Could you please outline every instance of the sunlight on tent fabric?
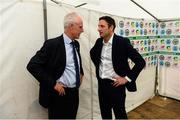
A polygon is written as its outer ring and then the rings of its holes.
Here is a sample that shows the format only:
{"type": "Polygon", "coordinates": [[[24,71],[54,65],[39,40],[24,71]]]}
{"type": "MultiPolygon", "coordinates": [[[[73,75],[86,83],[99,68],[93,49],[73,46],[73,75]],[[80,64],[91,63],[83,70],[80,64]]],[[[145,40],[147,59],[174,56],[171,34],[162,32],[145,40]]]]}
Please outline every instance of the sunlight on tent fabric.
{"type": "MultiPolygon", "coordinates": [[[[77,5],[79,5],[83,3],[88,3],[85,5],[81,7],[83,8],[87,8],[93,10],[99,11],[111,14],[125,17],[136,18],[140,18],[153,19],[150,15],[145,12],[140,8],[134,4],[134,3],[129,0],[63,0],[60,2],[76,6],[77,5]]],[[[179,11],[180,11],[180,1],[178,0],[150,0],[152,1],[144,0],[133,0],[136,2],[151,13],[156,17],[159,19],[176,18],[180,18],[180,12],[176,12],[179,11]]]]}
{"type": "Polygon", "coordinates": [[[145,0],[134,0],[136,1],[142,6],[145,8],[158,18],[161,19],[176,18],[180,18],[180,0],[149,0],[151,1],[145,0]]]}
{"type": "MultiPolygon", "coordinates": [[[[112,14],[120,16],[128,17],[139,18],[139,15],[143,15],[140,17],[145,18],[151,18],[152,20],[151,16],[148,15],[134,4],[130,1],[124,0],[122,0],[119,2],[115,0],[110,0],[112,1],[107,0],[101,1],[103,0],[99,0],[99,4],[93,4],[89,1],[92,1],[91,0],[87,1],[88,4],[84,6],[81,7],[87,8],[93,10],[100,11],[105,13],[112,14]]],[[[83,2],[79,2],[77,3],[73,2],[73,0],[69,0],[65,1],[62,1],[68,4],[75,5],[80,4],[83,2]]]]}

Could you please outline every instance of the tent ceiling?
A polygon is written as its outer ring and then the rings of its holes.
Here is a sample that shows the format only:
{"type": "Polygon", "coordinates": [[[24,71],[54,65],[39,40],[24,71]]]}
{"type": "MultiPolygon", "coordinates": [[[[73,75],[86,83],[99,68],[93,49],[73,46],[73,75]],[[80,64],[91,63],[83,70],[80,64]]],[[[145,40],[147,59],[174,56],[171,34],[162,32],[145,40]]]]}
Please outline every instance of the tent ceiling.
{"type": "Polygon", "coordinates": [[[180,0],[136,0],[139,4],[145,8],[158,18],[161,19],[176,18],[180,18],[180,0]]]}
{"type": "MultiPolygon", "coordinates": [[[[130,0],[61,0],[62,3],[69,4],[75,6],[79,5],[83,3],[87,3],[86,5],[82,6],[81,7],[103,12],[115,15],[126,17],[134,18],[138,18],[153,19],[151,16],[136,5],[130,0]]],[[[136,2],[152,14],[159,19],[169,19],[180,18],[180,0],[133,0],[136,2]]]]}

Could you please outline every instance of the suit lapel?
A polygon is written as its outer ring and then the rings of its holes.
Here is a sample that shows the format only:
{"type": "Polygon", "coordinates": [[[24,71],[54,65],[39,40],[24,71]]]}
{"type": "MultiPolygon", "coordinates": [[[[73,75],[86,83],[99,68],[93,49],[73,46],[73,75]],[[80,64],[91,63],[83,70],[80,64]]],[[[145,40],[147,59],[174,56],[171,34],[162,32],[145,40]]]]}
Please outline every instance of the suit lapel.
{"type": "Polygon", "coordinates": [[[57,59],[56,64],[58,68],[59,66],[60,65],[64,65],[65,67],[66,63],[66,54],[65,45],[63,37],[63,35],[61,35],[58,39],[57,52],[56,51],[57,57],[57,59]]]}
{"type": "Polygon", "coordinates": [[[116,34],[115,33],[113,38],[112,45],[112,63],[114,67],[114,63],[119,59],[117,58],[121,57],[120,54],[120,48],[121,46],[119,44],[119,40],[116,34]]]}
{"type": "Polygon", "coordinates": [[[116,54],[117,50],[116,52],[117,49],[116,48],[117,43],[116,40],[116,35],[114,34],[112,42],[112,64],[114,62],[114,58],[116,54]]]}
{"type": "Polygon", "coordinates": [[[97,53],[98,63],[98,67],[101,59],[101,55],[103,44],[103,39],[101,39],[98,45],[97,49],[97,53]]]}

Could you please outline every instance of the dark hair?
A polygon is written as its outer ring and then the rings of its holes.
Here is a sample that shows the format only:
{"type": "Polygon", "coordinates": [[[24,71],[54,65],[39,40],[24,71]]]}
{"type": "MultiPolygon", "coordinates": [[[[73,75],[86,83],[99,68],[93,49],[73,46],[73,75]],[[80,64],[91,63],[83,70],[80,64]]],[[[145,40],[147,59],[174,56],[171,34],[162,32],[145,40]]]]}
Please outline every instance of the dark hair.
{"type": "Polygon", "coordinates": [[[104,20],[108,23],[108,27],[114,26],[112,27],[114,27],[113,30],[114,30],[116,26],[115,21],[112,17],[108,16],[103,16],[99,18],[99,22],[100,20],[104,20]]]}

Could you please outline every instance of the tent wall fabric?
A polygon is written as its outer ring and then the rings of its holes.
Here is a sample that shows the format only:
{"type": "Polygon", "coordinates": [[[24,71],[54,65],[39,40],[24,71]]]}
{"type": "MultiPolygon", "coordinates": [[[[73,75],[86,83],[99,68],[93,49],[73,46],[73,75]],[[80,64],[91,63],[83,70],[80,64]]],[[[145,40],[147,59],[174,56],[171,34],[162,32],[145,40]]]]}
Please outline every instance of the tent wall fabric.
{"type": "Polygon", "coordinates": [[[161,69],[160,67],[159,76],[159,82],[158,91],[160,95],[167,97],[173,98],[179,100],[180,100],[180,94],[179,96],[180,88],[179,90],[180,86],[180,70],[179,68],[169,67],[162,67],[161,69]]]}
{"type": "Polygon", "coordinates": [[[33,79],[33,77],[28,73],[26,69],[26,65],[28,62],[30,57],[34,55],[36,50],[40,48],[44,40],[43,29],[43,20],[42,3],[31,2],[27,3],[23,3],[16,0],[11,0],[7,1],[4,1],[0,10],[0,69],[0,119],[7,118],[37,118],[40,116],[39,118],[47,118],[47,110],[42,108],[38,103],[38,90],[39,86],[37,81],[33,79]]]}
{"type": "MultiPolygon", "coordinates": [[[[25,1],[11,0],[6,0],[1,4],[0,13],[0,52],[1,50],[0,59],[0,109],[0,118],[16,118],[20,119],[33,118],[47,118],[47,109],[42,108],[38,103],[38,92],[39,86],[37,80],[30,75],[26,69],[26,65],[30,59],[42,45],[44,41],[43,10],[42,1],[37,1],[29,0],[25,1]]],[[[47,3],[48,38],[52,38],[60,35],[63,31],[63,18],[68,12],[75,11],[79,13],[84,18],[84,31],[79,40],[81,47],[82,58],[85,75],[84,80],[80,89],[80,103],[77,118],[84,119],[90,119],[92,118],[97,119],[101,118],[100,115],[97,91],[97,81],[95,77],[94,65],[92,63],[89,56],[89,50],[94,44],[99,35],[97,31],[98,18],[103,15],[110,15],[108,14],[91,10],[80,8],[75,9],[74,7],[67,5],[57,5],[51,2],[47,3]]],[[[126,110],[129,111],[143,103],[154,95],[156,68],[158,64],[158,57],[156,53],[158,53],[158,41],[157,37],[159,26],[155,27],[157,23],[156,21],[152,20],[132,19],[111,15],[114,19],[115,18],[117,26],[116,33],[129,38],[134,46],[142,55],[145,58],[147,65],[145,69],[141,73],[137,80],[138,91],[134,93],[127,92],[126,110]]],[[[159,84],[162,83],[162,86],[159,87],[163,95],[167,92],[161,81],[166,79],[163,78],[165,73],[163,71],[158,74],[163,76],[159,80],[159,84]]],[[[130,61],[129,61],[130,65],[134,64],[130,61]]],[[[176,35],[180,35],[179,31],[176,35]]]]}
{"type": "Polygon", "coordinates": [[[159,48],[158,57],[159,73],[158,78],[159,76],[159,84],[158,88],[159,94],[165,96],[174,98],[180,100],[180,95],[178,94],[180,91],[179,87],[180,87],[180,46],[180,21],[175,21],[173,22],[168,22],[162,23],[161,22],[159,32],[160,30],[161,35],[158,40],[159,42],[158,44],[159,48]]]}

